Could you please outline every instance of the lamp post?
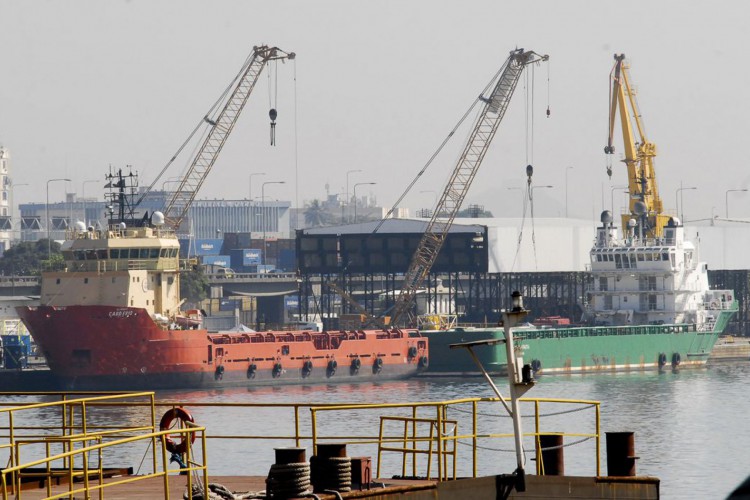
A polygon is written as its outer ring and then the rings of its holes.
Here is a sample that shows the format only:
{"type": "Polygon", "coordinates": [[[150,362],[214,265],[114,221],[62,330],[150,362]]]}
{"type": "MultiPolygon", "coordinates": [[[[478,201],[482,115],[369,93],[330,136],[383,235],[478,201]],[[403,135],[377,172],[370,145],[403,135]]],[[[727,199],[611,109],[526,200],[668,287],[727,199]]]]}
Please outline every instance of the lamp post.
{"type": "Polygon", "coordinates": [[[357,221],[357,201],[356,192],[357,186],[364,185],[374,185],[377,183],[373,182],[364,182],[362,183],[358,183],[354,184],[353,190],[354,204],[354,222],[356,225],[357,221]]]}
{"type": "Polygon", "coordinates": [[[749,190],[746,188],[744,189],[731,189],[726,191],[725,196],[725,215],[728,220],[728,194],[731,192],[746,192],[749,190]]]}
{"type": "Polygon", "coordinates": [[[615,190],[620,189],[625,189],[629,186],[613,186],[615,187],[611,187],[611,211],[614,218],[614,209],[613,194],[615,190]]]}
{"type": "MultiPolygon", "coordinates": [[[[362,170],[360,169],[356,169],[352,170],[348,170],[346,173],[346,195],[347,199],[346,200],[347,212],[349,212],[348,207],[350,202],[349,193],[349,176],[351,173],[362,172],[362,170]]],[[[355,207],[356,209],[356,205],[355,203],[355,207]]]]}
{"type": "Polygon", "coordinates": [[[70,182],[70,179],[64,178],[56,178],[47,180],[46,187],[46,198],[45,213],[47,229],[48,249],[48,261],[51,260],[50,220],[49,217],[49,184],[52,182],[63,181],[70,182]]]}
{"type": "Polygon", "coordinates": [[[568,166],[565,171],[565,217],[568,218],[568,171],[574,168],[572,166],[568,166]]]}
{"type": "MultiPolygon", "coordinates": [[[[255,206],[253,202],[253,175],[266,175],[266,172],[256,172],[249,175],[248,178],[247,194],[248,194],[250,202],[250,213],[255,215],[255,206]]],[[[252,239],[253,228],[255,225],[255,217],[250,217],[250,236],[252,239]]]]}
{"type": "Polygon", "coordinates": [[[696,190],[698,187],[683,187],[681,182],[681,187],[676,190],[676,210],[677,214],[679,214],[682,225],[685,223],[684,214],[680,214],[680,208],[681,206],[684,212],[684,204],[682,200],[683,196],[682,195],[682,191],[687,190],[696,190]],[[679,204],[677,203],[678,199],[678,193],[679,195],[679,204]]]}
{"type": "MultiPolygon", "coordinates": [[[[11,185],[11,206],[12,214],[16,212],[14,209],[15,201],[15,188],[22,186],[29,186],[29,184],[27,183],[12,184],[11,185]]],[[[21,234],[21,221],[19,217],[17,228],[18,227],[20,241],[22,239],[21,234]]],[[[11,224],[13,227],[13,221],[11,218],[11,224]]]]}
{"type": "Polygon", "coordinates": [[[264,191],[266,185],[271,184],[285,184],[285,181],[269,181],[262,183],[262,189],[261,200],[263,208],[262,227],[263,225],[263,245],[262,260],[264,267],[266,264],[266,252],[267,248],[266,239],[266,228],[267,220],[265,198],[264,191]]]}
{"type": "Polygon", "coordinates": [[[86,226],[88,226],[87,222],[86,213],[86,206],[85,189],[85,185],[88,183],[97,183],[101,181],[99,180],[86,180],[82,182],[82,192],[81,192],[83,203],[83,221],[86,226]]]}

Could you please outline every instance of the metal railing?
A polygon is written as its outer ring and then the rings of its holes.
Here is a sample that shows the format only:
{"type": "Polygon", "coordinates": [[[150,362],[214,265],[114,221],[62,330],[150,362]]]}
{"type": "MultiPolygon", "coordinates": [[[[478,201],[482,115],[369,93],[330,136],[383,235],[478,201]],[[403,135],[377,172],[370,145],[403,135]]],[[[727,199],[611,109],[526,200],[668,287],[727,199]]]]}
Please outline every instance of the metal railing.
{"type": "MultiPolygon", "coordinates": [[[[495,398],[469,398],[435,402],[376,404],[258,403],[231,403],[166,401],[156,402],[151,392],[100,395],[90,393],[70,400],[66,393],[36,393],[62,398],[58,401],[23,404],[5,402],[13,393],[0,393],[0,450],[11,449],[11,465],[1,471],[4,500],[12,492],[21,497],[21,481],[29,467],[44,466],[44,471],[34,471],[34,478],[50,483],[53,477],[65,476],[69,490],[52,498],[103,490],[114,485],[155,477],[163,478],[165,495],[168,499],[168,475],[179,470],[202,476],[197,482],[207,486],[209,443],[214,442],[223,451],[227,449],[226,441],[236,443],[237,449],[259,449],[259,443],[286,443],[297,448],[311,444],[314,455],[320,443],[338,443],[347,445],[359,456],[376,456],[376,477],[386,477],[385,467],[398,467],[402,476],[424,477],[440,480],[457,478],[457,464],[471,468],[471,477],[479,476],[480,450],[513,451],[513,434],[510,419],[498,410],[499,400],[495,398]],[[151,450],[151,470],[143,474],[104,482],[105,467],[101,460],[89,465],[88,455],[98,455],[103,450],[135,442],[148,442],[151,450]],[[212,412],[214,419],[205,425],[158,431],[157,413],[178,406],[188,407],[194,415],[212,412]],[[192,434],[201,436],[199,452],[189,447],[186,465],[170,470],[164,436],[192,434]],[[45,423],[22,420],[23,413],[59,410],[56,418],[45,423]],[[44,446],[43,458],[22,462],[22,453],[31,446],[44,446]],[[243,421],[243,433],[232,433],[226,421],[243,421]],[[118,423],[111,420],[127,408],[127,422],[118,423]],[[83,481],[85,486],[73,489],[75,481],[83,481]],[[54,446],[62,447],[63,452],[52,454],[54,446]],[[105,417],[93,418],[100,411],[108,412],[105,417]],[[63,462],[63,468],[54,469],[51,464],[63,462]],[[508,442],[507,449],[491,447],[508,442]],[[508,431],[497,428],[502,424],[507,425],[508,431]],[[266,422],[273,431],[262,428],[266,422]]],[[[562,433],[570,446],[593,439],[595,474],[600,476],[600,403],[596,401],[541,398],[521,398],[522,414],[533,422],[523,436],[534,441],[537,449],[537,474],[543,474],[538,436],[551,432],[560,433],[559,420],[568,414],[576,415],[568,425],[574,427],[562,433]],[[583,419],[577,412],[593,412],[583,419]],[[553,424],[544,425],[546,417],[552,417],[553,424]]]]}

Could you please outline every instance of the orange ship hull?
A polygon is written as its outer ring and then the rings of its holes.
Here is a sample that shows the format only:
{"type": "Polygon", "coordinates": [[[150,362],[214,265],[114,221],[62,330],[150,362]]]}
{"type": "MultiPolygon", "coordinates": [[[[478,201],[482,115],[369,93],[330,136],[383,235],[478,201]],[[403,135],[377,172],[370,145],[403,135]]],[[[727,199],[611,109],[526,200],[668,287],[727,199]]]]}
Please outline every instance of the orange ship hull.
{"type": "Polygon", "coordinates": [[[63,388],[81,390],[120,390],[186,388],[210,388],[234,386],[352,382],[406,378],[426,368],[428,363],[428,340],[412,330],[382,330],[319,332],[301,331],[250,332],[210,332],[200,329],[168,329],[156,324],[144,309],[90,305],[59,307],[46,306],[17,308],[18,312],[63,388]]]}

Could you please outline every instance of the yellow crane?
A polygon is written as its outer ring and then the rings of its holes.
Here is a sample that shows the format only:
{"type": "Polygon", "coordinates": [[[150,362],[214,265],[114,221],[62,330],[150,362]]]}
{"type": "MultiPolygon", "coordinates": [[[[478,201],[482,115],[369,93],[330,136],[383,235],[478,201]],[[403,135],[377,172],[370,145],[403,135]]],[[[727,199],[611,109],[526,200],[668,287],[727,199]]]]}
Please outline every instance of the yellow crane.
{"type": "MultiPolygon", "coordinates": [[[[627,228],[629,220],[634,219],[636,223],[636,232],[645,238],[661,238],[663,227],[671,217],[663,212],[663,205],[658,193],[654,164],[654,158],[657,154],[656,145],[647,139],[636,97],[629,74],[629,66],[625,60],[625,54],[616,54],[614,67],[610,75],[611,82],[608,145],[604,148],[606,154],[614,154],[615,149],[613,143],[615,123],[618,107],[624,147],[624,161],[628,172],[629,213],[622,214],[623,229],[627,228]],[[634,133],[631,121],[631,114],[636,126],[638,138],[634,133]]],[[[612,174],[611,165],[607,165],[607,172],[611,179],[612,174]]]]}

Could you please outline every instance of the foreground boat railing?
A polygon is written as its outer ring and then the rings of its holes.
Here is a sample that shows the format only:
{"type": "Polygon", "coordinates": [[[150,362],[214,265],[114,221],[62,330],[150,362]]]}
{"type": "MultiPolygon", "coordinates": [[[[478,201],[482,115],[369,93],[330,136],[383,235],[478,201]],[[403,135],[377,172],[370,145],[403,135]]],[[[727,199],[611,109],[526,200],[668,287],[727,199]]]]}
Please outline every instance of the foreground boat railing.
{"type": "Polygon", "coordinates": [[[169,468],[169,464],[174,458],[167,449],[165,437],[176,437],[191,443],[199,436],[202,450],[201,457],[206,458],[205,428],[188,423],[184,428],[157,431],[154,398],[153,392],[98,395],[71,399],[67,393],[36,394],[32,397],[61,397],[60,401],[17,403],[3,403],[0,412],[2,438],[8,442],[0,442],[0,448],[9,450],[8,466],[0,471],[3,500],[15,492],[15,498],[21,498],[25,483],[34,481],[46,487],[47,498],[73,497],[76,493],[88,493],[98,490],[101,499],[104,488],[153,477],[163,477],[165,498],[169,496],[169,474],[188,472],[188,491],[192,491],[193,474],[203,473],[202,487],[207,487],[207,466],[195,460],[192,446],[187,447],[185,456],[187,465],[178,461],[179,468],[169,468]],[[143,475],[105,482],[107,475],[102,456],[103,450],[117,448],[136,442],[146,442],[152,458],[152,472],[143,475]],[[139,405],[145,409],[143,425],[117,426],[104,426],[92,423],[102,418],[98,410],[115,411],[139,405]],[[68,485],[66,492],[53,495],[53,481],[62,481],[68,485]],[[21,459],[29,454],[44,457],[28,460],[21,459]],[[41,417],[46,422],[32,425],[28,421],[36,422],[41,417]],[[92,454],[96,459],[93,466],[91,460],[92,454]],[[48,418],[56,412],[57,418],[48,418]],[[82,483],[81,487],[73,487],[77,483],[82,483]]]}
{"type": "MultiPolygon", "coordinates": [[[[449,480],[459,477],[458,464],[462,467],[461,475],[476,477],[480,474],[479,450],[513,454],[511,420],[501,412],[497,398],[469,398],[435,402],[375,404],[259,403],[226,403],[183,401],[156,402],[152,392],[126,394],[92,395],[72,399],[65,393],[36,393],[35,398],[59,397],[61,401],[18,404],[16,395],[0,393],[0,439],[0,450],[11,449],[10,466],[2,471],[3,492],[21,491],[21,482],[30,467],[43,466],[32,473],[49,484],[53,478],[66,477],[71,486],[75,481],[98,482],[90,490],[104,488],[101,478],[106,476],[106,468],[100,459],[90,466],[89,455],[96,457],[105,449],[135,444],[146,448],[145,454],[129,448],[127,460],[142,460],[149,455],[150,469],[136,477],[164,477],[165,489],[168,485],[167,475],[183,469],[204,477],[196,482],[207,484],[208,454],[215,454],[214,464],[223,461],[226,449],[259,450],[281,446],[312,447],[314,456],[320,443],[338,443],[347,445],[350,456],[374,457],[376,477],[390,477],[396,467],[402,476],[449,480]],[[168,435],[192,433],[201,437],[200,444],[188,448],[183,465],[176,469],[168,469],[170,457],[162,437],[168,435]],[[159,431],[157,415],[176,407],[187,407],[198,422],[195,427],[159,431]],[[34,459],[29,459],[34,446],[45,447],[34,459]],[[55,463],[63,463],[63,468],[53,468],[55,463]],[[228,440],[237,444],[227,448],[228,440]]],[[[590,442],[581,451],[587,453],[593,443],[594,475],[600,475],[600,407],[597,401],[538,398],[522,398],[523,415],[535,423],[526,425],[525,441],[536,448],[536,473],[544,474],[540,440],[545,434],[559,434],[566,439],[565,447],[590,442]],[[564,424],[560,419],[572,414],[577,416],[564,424]]],[[[495,474],[498,463],[485,461],[481,467],[491,466],[495,474]]],[[[248,475],[248,463],[244,463],[240,475],[248,475]]],[[[255,469],[269,465],[255,461],[255,469]]]]}

